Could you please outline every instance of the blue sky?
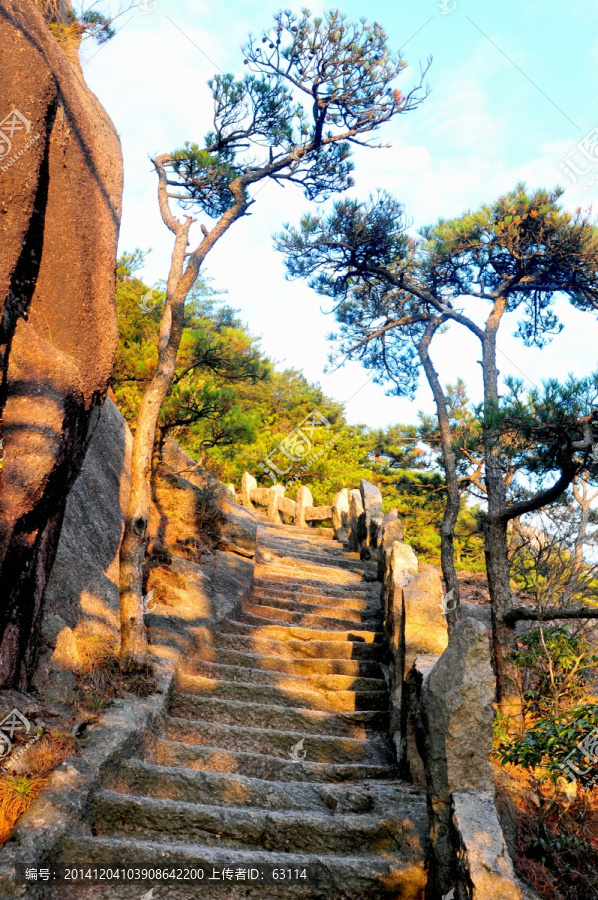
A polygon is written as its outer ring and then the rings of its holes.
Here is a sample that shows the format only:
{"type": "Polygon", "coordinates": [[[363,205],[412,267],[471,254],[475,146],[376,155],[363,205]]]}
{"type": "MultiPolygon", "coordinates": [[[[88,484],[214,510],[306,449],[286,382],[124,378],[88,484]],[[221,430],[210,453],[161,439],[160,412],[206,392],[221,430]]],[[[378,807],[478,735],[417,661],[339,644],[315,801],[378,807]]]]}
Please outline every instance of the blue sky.
{"type": "MultiPolygon", "coordinates": [[[[524,179],[532,187],[564,185],[566,208],[598,206],[598,165],[575,148],[598,124],[598,5],[592,0],[527,2],[466,0],[443,0],[450,12],[443,13],[438,0],[385,2],[352,0],[337,5],[353,19],[364,15],[383,24],[393,48],[402,50],[409,67],[398,83],[404,93],[430,55],[434,58],[428,77],[432,93],[419,109],[390,123],[379,136],[391,149],[357,151],[354,196],[363,197],[380,186],[401,199],[416,228],[492,200],[524,179]],[[567,160],[581,172],[574,183],[561,166],[567,160]]],[[[125,183],[121,249],[152,248],[142,275],[150,285],[166,277],[172,238],[160,219],[156,199],[156,178],[149,158],[191,140],[200,142],[211,125],[211,101],[206,81],[217,69],[242,74],[241,46],[249,32],[260,33],[278,7],[249,0],[216,3],[199,0],[146,0],[147,12],[137,9],[121,17],[116,38],[100,48],[90,43],[81,50],[86,79],[112,117],[123,143],[125,183]]],[[[285,281],[283,260],[272,248],[271,236],[287,221],[295,222],[308,205],[299,189],[268,184],[261,190],[250,216],[235,224],[208,258],[205,270],[262,342],[263,350],[282,366],[298,368],[337,400],[347,400],[348,421],[376,426],[415,421],[418,409],[433,409],[428,387],[423,383],[415,401],[386,396],[383,388],[367,382],[369,375],[355,363],[329,375],[324,373],[334,321],[322,310],[322,301],[303,283],[285,281]]],[[[565,330],[543,351],[525,349],[512,335],[516,322],[506,322],[501,340],[502,374],[525,375],[530,382],[571,372],[584,375],[597,368],[598,321],[559,303],[565,330]]],[[[474,400],[480,399],[479,348],[461,329],[451,329],[433,348],[434,362],[445,384],[463,377],[474,400]]],[[[311,5],[313,13],[330,7],[311,5]]]]}

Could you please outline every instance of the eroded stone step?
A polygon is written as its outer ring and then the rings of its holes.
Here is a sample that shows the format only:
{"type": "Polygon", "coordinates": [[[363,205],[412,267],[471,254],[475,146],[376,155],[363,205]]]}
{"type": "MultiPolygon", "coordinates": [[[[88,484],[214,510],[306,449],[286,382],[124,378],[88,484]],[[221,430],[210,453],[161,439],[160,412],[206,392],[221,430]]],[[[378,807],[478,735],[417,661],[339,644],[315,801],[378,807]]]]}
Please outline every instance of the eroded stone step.
{"type": "Polygon", "coordinates": [[[358,847],[361,853],[376,852],[387,855],[400,853],[402,857],[417,858],[423,851],[417,826],[405,815],[396,814],[383,819],[367,814],[345,814],[331,815],[329,811],[279,811],[234,807],[218,807],[185,802],[127,795],[109,791],[97,791],[93,799],[92,808],[93,834],[105,836],[134,837],[144,840],[162,840],[190,843],[221,848],[229,847],[275,852],[288,852],[291,845],[294,853],[348,854],[358,847]]]}
{"type": "Polygon", "coordinates": [[[318,566],[297,560],[293,561],[287,558],[281,558],[275,561],[258,565],[258,577],[266,576],[281,581],[290,581],[296,584],[311,584],[322,587],[329,584],[343,586],[365,584],[369,583],[367,579],[370,575],[370,570],[342,568],[335,566],[318,566]]]}
{"type": "Polygon", "coordinates": [[[346,690],[363,691],[377,690],[386,690],[387,686],[384,678],[377,678],[336,674],[322,674],[306,671],[304,675],[291,674],[241,665],[236,666],[197,660],[190,660],[186,663],[184,671],[191,675],[200,675],[217,680],[236,681],[244,683],[267,684],[284,688],[295,688],[308,691],[311,686],[328,691],[346,690]]]}
{"type": "Polygon", "coordinates": [[[341,675],[366,678],[383,679],[383,670],[379,663],[366,660],[340,659],[323,659],[311,657],[296,659],[273,656],[268,656],[236,650],[228,650],[221,648],[203,648],[204,661],[238,668],[245,667],[269,671],[281,672],[292,675],[307,676],[319,674],[341,675]]]}
{"type": "Polygon", "coordinates": [[[332,610],[332,617],[321,612],[291,611],[265,605],[260,605],[253,602],[245,602],[239,614],[240,621],[247,621],[251,624],[261,624],[268,621],[274,624],[289,624],[301,627],[307,627],[325,630],[338,630],[343,631],[353,628],[359,628],[375,630],[383,627],[380,614],[368,618],[360,616],[350,619],[341,618],[337,611],[332,610]]]}
{"type": "Polygon", "coordinates": [[[334,813],[373,814],[383,817],[400,811],[418,825],[423,835],[427,834],[426,793],[402,781],[391,780],[378,781],[364,780],[356,783],[338,784],[311,782],[274,782],[231,773],[192,770],[182,767],[160,766],[145,760],[134,758],[122,763],[117,772],[109,771],[103,783],[104,788],[124,793],[210,805],[253,807],[275,810],[307,810],[334,813]]]}
{"type": "Polygon", "coordinates": [[[316,734],[365,738],[373,731],[381,731],[388,728],[389,720],[389,710],[377,711],[363,711],[332,713],[318,710],[293,708],[275,704],[238,701],[188,693],[174,692],[170,712],[174,717],[189,718],[197,718],[221,723],[262,728],[275,728],[286,731],[295,731],[304,734],[316,734]]]}
{"type": "Polygon", "coordinates": [[[285,549],[273,549],[261,547],[259,559],[261,563],[274,566],[280,565],[298,570],[298,575],[303,571],[311,571],[318,572],[322,569],[345,570],[360,574],[366,572],[375,574],[377,570],[377,564],[371,562],[353,558],[349,558],[344,554],[340,557],[297,549],[293,551],[285,549]]]}
{"type": "Polygon", "coordinates": [[[241,634],[257,638],[268,638],[280,641],[297,640],[305,642],[331,641],[348,642],[381,643],[384,638],[383,632],[366,630],[359,628],[354,628],[349,630],[319,629],[298,626],[269,624],[268,620],[262,620],[258,617],[251,617],[255,622],[244,622],[232,619],[226,621],[222,627],[222,632],[241,634]]]}
{"type": "Polygon", "coordinates": [[[341,614],[345,618],[351,618],[359,622],[359,615],[381,614],[381,604],[377,598],[365,600],[339,596],[328,596],[287,591],[281,596],[277,588],[269,589],[261,588],[252,592],[252,601],[258,605],[266,605],[292,611],[301,610],[332,616],[341,614]]]}
{"type": "Polygon", "coordinates": [[[318,784],[291,782],[285,784],[228,773],[192,770],[184,767],[164,766],[138,759],[124,761],[116,774],[110,774],[104,786],[120,792],[166,799],[221,806],[235,806],[254,807],[273,810],[329,808],[318,792],[318,784]]]}
{"type": "Polygon", "coordinates": [[[295,753],[311,762],[332,763],[344,763],[365,762],[375,764],[394,765],[394,760],[390,742],[380,735],[362,739],[334,736],[327,736],[280,730],[223,724],[206,720],[171,717],[167,719],[163,736],[172,741],[273,756],[288,762],[294,748],[301,744],[301,749],[295,753]]]}
{"type": "Polygon", "coordinates": [[[305,640],[291,639],[279,640],[261,635],[261,630],[254,629],[255,634],[217,632],[213,634],[214,646],[222,648],[295,659],[300,658],[345,659],[382,661],[386,656],[386,649],[383,643],[367,643],[363,641],[331,640],[305,640]]]}
{"type": "Polygon", "coordinates": [[[190,744],[160,738],[154,744],[151,754],[151,760],[159,765],[188,767],[192,769],[234,773],[274,781],[345,782],[366,779],[385,779],[397,778],[397,766],[372,763],[322,763],[305,761],[293,762],[291,756],[286,760],[264,754],[227,750],[217,747],[190,744]]]}
{"type": "Polygon", "coordinates": [[[387,691],[360,691],[344,690],[328,691],[314,688],[306,689],[289,688],[275,686],[226,681],[177,672],[177,686],[179,691],[244,702],[262,703],[297,708],[313,709],[334,712],[340,712],[356,710],[379,710],[388,709],[389,698],[387,691]]]}
{"type": "MultiPolygon", "coordinates": [[[[249,883],[228,881],[223,885],[208,880],[202,884],[163,883],[154,891],[160,900],[195,900],[199,897],[209,900],[255,900],[283,900],[297,896],[305,900],[420,900],[426,881],[423,854],[412,862],[391,856],[386,858],[376,854],[350,855],[336,855],[293,853],[291,846],[286,853],[236,849],[232,855],[230,849],[190,844],[117,838],[77,836],[66,841],[55,864],[62,865],[113,868],[122,867],[124,860],[139,868],[162,868],[203,869],[208,873],[232,866],[248,868],[252,866],[282,869],[311,867],[317,871],[317,886],[282,883],[249,883]]],[[[72,900],[140,900],[140,884],[81,886],[60,884],[47,896],[72,900]]]]}
{"type": "Polygon", "coordinates": [[[258,567],[254,581],[254,591],[258,592],[263,589],[277,591],[282,596],[299,592],[325,597],[332,596],[361,598],[365,596],[380,596],[380,585],[373,582],[367,582],[360,580],[356,580],[339,584],[317,579],[293,578],[285,573],[266,572],[258,567]]]}
{"type": "Polygon", "coordinates": [[[356,563],[363,564],[364,560],[361,559],[358,553],[347,553],[341,545],[323,546],[314,542],[299,540],[293,540],[278,538],[269,535],[264,539],[259,541],[258,552],[267,556],[271,554],[291,560],[298,559],[319,564],[331,565],[356,563]]]}

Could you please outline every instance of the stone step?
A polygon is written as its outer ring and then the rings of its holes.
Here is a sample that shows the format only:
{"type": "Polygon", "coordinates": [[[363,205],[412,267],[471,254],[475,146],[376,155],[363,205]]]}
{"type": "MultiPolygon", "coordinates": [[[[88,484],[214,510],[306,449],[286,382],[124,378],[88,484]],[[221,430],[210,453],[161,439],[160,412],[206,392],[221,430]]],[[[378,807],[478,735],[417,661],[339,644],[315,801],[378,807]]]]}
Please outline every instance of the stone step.
{"type": "Polygon", "coordinates": [[[303,527],[291,525],[286,525],[282,523],[271,523],[266,520],[261,523],[260,534],[273,535],[277,534],[286,537],[294,537],[304,540],[306,539],[325,546],[329,544],[334,547],[339,545],[334,536],[334,529],[329,526],[309,526],[303,527]]]}
{"type": "Polygon", "coordinates": [[[381,629],[382,624],[381,615],[367,619],[358,616],[352,620],[339,617],[338,611],[332,611],[333,615],[329,617],[321,612],[316,613],[284,610],[279,607],[264,606],[245,601],[239,614],[239,621],[247,621],[251,624],[262,624],[266,620],[275,624],[290,624],[301,627],[308,627],[326,630],[347,630],[352,628],[381,629]]]}
{"type": "Polygon", "coordinates": [[[389,700],[388,691],[363,691],[341,690],[329,691],[312,688],[302,689],[217,680],[198,675],[191,675],[184,672],[177,672],[177,686],[179,691],[235,701],[261,703],[297,708],[313,709],[334,712],[341,712],[357,710],[379,710],[388,709],[389,700]]]}
{"type": "Polygon", "coordinates": [[[241,665],[233,666],[219,663],[196,660],[190,660],[186,663],[184,671],[191,675],[201,675],[216,680],[235,681],[256,684],[268,684],[286,689],[293,688],[307,691],[311,687],[330,691],[343,690],[365,691],[376,690],[386,690],[387,686],[384,678],[376,678],[336,674],[323,674],[307,672],[303,675],[291,674],[241,665]]]}
{"type": "Polygon", "coordinates": [[[270,533],[259,536],[259,548],[277,552],[283,555],[288,553],[292,555],[297,552],[310,553],[317,557],[336,561],[340,559],[352,559],[356,561],[360,561],[359,553],[346,553],[342,544],[323,542],[295,537],[291,538],[270,533]]]}
{"type": "Polygon", "coordinates": [[[285,573],[279,574],[265,572],[259,567],[253,583],[253,590],[257,593],[261,593],[261,589],[277,591],[277,595],[285,596],[286,594],[293,595],[300,593],[312,594],[322,597],[334,596],[360,599],[366,597],[380,594],[380,585],[359,580],[349,583],[337,584],[315,579],[294,579],[287,577],[285,573]]]}
{"type": "Polygon", "coordinates": [[[176,717],[193,719],[197,718],[225,724],[247,726],[259,728],[277,728],[284,731],[292,731],[307,735],[314,734],[352,737],[363,739],[371,732],[388,728],[389,718],[389,711],[363,711],[332,713],[318,710],[300,709],[269,703],[259,703],[243,701],[234,701],[188,693],[174,692],[169,713],[176,717]]]}
{"type": "Polygon", "coordinates": [[[354,621],[359,621],[359,615],[381,614],[381,605],[377,597],[367,600],[327,596],[286,591],[281,595],[275,588],[270,590],[262,588],[252,592],[252,601],[259,605],[266,605],[292,611],[304,610],[308,612],[333,616],[341,614],[345,618],[350,618],[354,621]]]}
{"type": "Polygon", "coordinates": [[[273,656],[300,659],[312,658],[366,660],[381,661],[388,655],[383,643],[367,643],[363,641],[331,640],[279,640],[262,636],[259,628],[256,634],[247,634],[215,632],[213,636],[215,648],[219,648],[251,652],[266,656],[273,656]]]}
{"type": "Polygon", "coordinates": [[[328,554],[297,549],[292,551],[264,548],[260,548],[260,562],[275,566],[281,565],[285,567],[294,568],[300,563],[305,565],[299,572],[308,570],[317,572],[321,569],[342,569],[360,574],[366,572],[375,574],[377,570],[377,563],[355,559],[347,558],[346,553],[338,557],[328,554]]]}
{"type": "Polygon", "coordinates": [[[228,750],[218,747],[191,744],[159,738],[154,744],[151,757],[153,762],[159,765],[186,767],[192,769],[234,773],[274,781],[346,782],[367,779],[389,779],[397,777],[397,766],[366,762],[348,763],[324,763],[304,761],[293,762],[291,756],[287,760],[265,754],[228,750]]]}
{"type": "Polygon", "coordinates": [[[297,811],[290,810],[280,811],[234,807],[225,807],[128,795],[104,790],[96,792],[92,806],[92,828],[95,835],[198,844],[203,846],[287,853],[292,845],[292,853],[346,854],[358,847],[361,853],[378,852],[385,855],[399,854],[414,858],[414,844],[422,852],[418,829],[406,816],[394,815],[383,820],[371,815],[342,814],[331,816],[329,812],[297,811]]]}
{"type": "Polygon", "coordinates": [[[317,585],[333,584],[346,586],[347,585],[368,584],[366,578],[372,570],[368,570],[344,567],[318,565],[299,560],[291,560],[287,558],[280,558],[267,563],[259,563],[257,576],[262,577],[263,573],[268,577],[280,580],[287,580],[300,584],[304,583],[317,585]]]}
{"type": "MultiPolygon", "coordinates": [[[[122,868],[125,863],[141,869],[203,869],[206,877],[202,883],[162,882],[156,890],[160,900],[235,900],[284,900],[295,897],[305,900],[346,900],[417,900],[422,896],[426,881],[423,854],[413,861],[404,861],[403,855],[384,857],[377,854],[345,855],[307,854],[293,853],[289,844],[288,852],[272,852],[211,847],[203,845],[77,835],[65,841],[55,864],[89,868],[122,868]],[[272,882],[212,881],[214,870],[220,873],[229,867],[246,869],[256,867],[260,872],[310,868],[317,878],[317,884],[291,883],[286,879],[272,882]]],[[[54,895],[65,900],[115,900],[138,900],[150,885],[125,883],[116,890],[113,883],[84,886],[80,884],[58,886],[54,895]]]]}
{"type": "Polygon", "coordinates": [[[420,826],[424,834],[427,830],[426,793],[402,781],[390,780],[379,781],[365,780],[357,783],[341,784],[290,781],[280,783],[229,773],[198,771],[182,767],[160,766],[145,760],[134,758],[123,762],[116,772],[110,769],[102,784],[107,789],[124,793],[210,805],[254,807],[269,810],[307,810],[333,813],[342,811],[356,814],[371,813],[383,817],[398,810],[420,826]]]}
{"type": "Polygon", "coordinates": [[[225,806],[241,806],[276,810],[297,809],[328,809],[327,804],[319,792],[322,786],[317,783],[289,782],[283,784],[230,773],[199,771],[173,766],[161,766],[139,759],[129,759],[105,780],[105,786],[123,793],[145,795],[157,798],[225,806]]]}
{"type": "Polygon", "coordinates": [[[292,540],[271,535],[267,535],[259,540],[259,553],[267,555],[273,554],[282,558],[291,560],[298,559],[305,560],[319,564],[323,562],[328,565],[336,565],[340,563],[363,563],[358,553],[347,553],[340,544],[334,545],[326,545],[318,544],[312,541],[292,540]]]}
{"type": "Polygon", "coordinates": [[[257,617],[251,617],[253,621],[247,622],[231,619],[225,622],[222,628],[224,633],[241,634],[256,638],[263,638],[281,641],[296,640],[307,642],[322,641],[380,643],[385,639],[382,631],[377,632],[355,628],[350,630],[339,630],[317,629],[298,626],[269,624],[268,620],[263,620],[257,617]]]}
{"type": "Polygon", "coordinates": [[[350,659],[323,659],[311,657],[295,659],[275,656],[267,656],[254,653],[210,647],[202,651],[205,661],[237,668],[241,666],[266,671],[281,672],[292,675],[309,676],[316,674],[341,675],[357,677],[380,679],[384,677],[382,668],[379,663],[366,660],[350,659]]]}
{"type": "Polygon", "coordinates": [[[327,763],[344,763],[365,762],[375,764],[393,765],[395,761],[389,741],[379,735],[364,739],[313,734],[307,735],[299,732],[223,724],[205,720],[169,716],[163,734],[169,740],[183,743],[272,756],[288,762],[292,755],[293,748],[301,742],[301,748],[295,753],[310,762],[327,763]]]}

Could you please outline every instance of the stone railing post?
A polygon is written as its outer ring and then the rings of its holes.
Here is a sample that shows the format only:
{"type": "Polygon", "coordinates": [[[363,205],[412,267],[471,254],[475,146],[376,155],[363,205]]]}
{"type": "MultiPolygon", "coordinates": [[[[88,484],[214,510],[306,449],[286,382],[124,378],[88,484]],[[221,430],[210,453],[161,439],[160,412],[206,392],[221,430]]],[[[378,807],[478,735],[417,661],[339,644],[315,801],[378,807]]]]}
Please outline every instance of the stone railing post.
{"type": "Polygon", "coordinates": [[[335,495],[332,505],[332,522],[336,540],[343,542],[348,541],[348,528],[350,508],[349,503],[349,492],[347,488],[344,488],[335,495]]]}
{"type": "Polygon", "coordinates": [[[359,548],[359,521],[364,511],[362,498],[359,490],[354,489],[349,491],[349,510],[348,537],[349,549],[356,552],[359,548]]]}
{"type": "Polygon", "coordinates": [[[313,506],[313,498],[310,489],[303,485],[298,488],[296,499],[296,512],[295,525],[299,527],[306,527],[307,521],[306,523],[305,512],[307,507],[313,506]]]}
{"type": "Polygon", "coordinates": [[[241,502],[243,506],[249,509],[255,509],[251,498],[251,491],[257,488],[257,480],[247,472],[244,472],[242,477],[241,486],[241,502]]]}
{"type": "Polygon", "coordinates": [[[269,523],[280,524],[281,520],[279,509],[279,503],[285,492],[285,487],[280,484],[276,484],[269,489],[269,499],[267,515],[269,523]]]}
{"type": "Polygon", "coordinates": [[[360,492],[362,500],[363,513],[360,517],[358,525],[359,550],[361,559],[373,559],[378,555],[376,550],[384,517],[382,509],[382,493],[378,487],[362,479],[360,483],[360,492]]]}

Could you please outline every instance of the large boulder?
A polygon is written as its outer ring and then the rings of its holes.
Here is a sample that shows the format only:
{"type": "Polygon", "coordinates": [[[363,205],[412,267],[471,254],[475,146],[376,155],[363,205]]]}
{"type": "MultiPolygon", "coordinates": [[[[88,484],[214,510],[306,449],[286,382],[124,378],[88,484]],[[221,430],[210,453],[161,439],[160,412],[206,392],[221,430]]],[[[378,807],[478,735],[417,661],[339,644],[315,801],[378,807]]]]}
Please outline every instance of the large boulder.
{"type": "Polygon", "coordinates": [[[36,641],[43,610],[43,594],[55,556],[67,497],[80,469],[86,448],[98,420],[113,364],[117,338],[114,281],[115,255],[121,208],[122,166],[119,138],[107,115],[84,81],[74,45],[58,45],[34,0],[0,0],[0,203],[3,237],[0,247],[0,413],[5,457],[0,479],[0,581],[3,590],[0,611],[0,687],[26,684],[33,668],[36,641]]]}
{"type": "MultiPolygon", "coordinates": [[[[469,618],[459,623],[453,631],[447,648],[423,682],[417,720],[417,743],[424,764],[429,800],[432,845],[431,878],[442,894],[449,890],[455,878],[454,838],[451,823],[451,799],[453,794],[469,790],[494,794],[494,783],[489,758],[493,736],[492,730],[494,715],[495,678],[492,670],[487,629],[476,620],[469,618]]],[[[462,815],[460,820],[464,835],[469,834],[462,815]]]]}
{"type": "Polygon", "coordinates": [[[404,647],[403,672],[405,676],[416,658],[421,655],[442,654],[448,645],[448,630],[442,604],[443,591],[438,570],[432,565],[422,565],[417,573],[403,589],[403,637],[404,647]]]}

